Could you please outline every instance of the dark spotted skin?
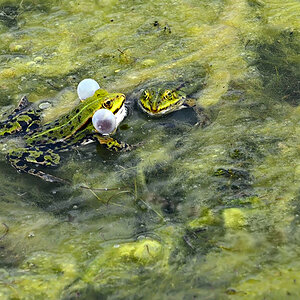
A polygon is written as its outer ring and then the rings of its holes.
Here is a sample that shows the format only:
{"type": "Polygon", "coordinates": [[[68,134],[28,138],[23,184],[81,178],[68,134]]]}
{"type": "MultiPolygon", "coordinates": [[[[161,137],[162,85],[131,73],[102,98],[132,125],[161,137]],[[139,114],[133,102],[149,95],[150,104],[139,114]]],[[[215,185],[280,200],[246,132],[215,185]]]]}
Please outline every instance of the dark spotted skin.
{"type": "MultiPolygon", "coordinates": [[[[27,164],[31,163],[43,165],[49,165],[56,166],[59,162],[59,155],[50,149],[40,149],[30,146],[24,146],[26,147],[9,150],[7,154],[7,158],[10,162],[12,166],[21,172],[25,172],[42,178],[45,180],[53,182],[62,182],[63,180],[57,177],[45,173],[41,171],[40,172],[27,164]]],[[[33,108],[25,95],[20,101],[16,109],[8,116],[6,120],[0,123],[0,136],[7,136],[17,134],[26,136],[26,133],[33,132],[40,127],[41,119],[41,110],[33,108]]]]}
{"type": "Polygon", "coordinates": [[[37,109],[32,108],[26,96],[24,96],[20,101],[16,109],[8,116],[6,120],[0,123],[0,137],[18,133],[24,133],[29,130],[33,130],[34,128],[38,128],[41,121],[41,116],[40,118],[41,111],[37,109]]]}
{"type": "Polygon", "coordinates": [[[94,141],[97,141],[110,150],[119,151],[124,151],[132,149],[128,144],[119,142],[110,137],[105,137],[96,132],[92,124],[91,119],[96,110],[103,108],[109,109],[115,114],[124,106],[125,100],[125,95],[118,93],[109,93],[105,90],[99,89],[94,95],[79,104],[67,114],[61,116],[54,120],[43,125],[41,125],[40,111],[34,109],[25,96],[22,98],[17,108],[0,125],[0,136],[6,136],[14,134],[22,135],[25,142],[25,146],[7,151],[7,158],[13,167],[20,171],[39,177],[46,181],[53,182],[67,182],[59,178],[36,169],[36,166],[57,166],[60,162],[60,153],[74,147],[94,141]]]}

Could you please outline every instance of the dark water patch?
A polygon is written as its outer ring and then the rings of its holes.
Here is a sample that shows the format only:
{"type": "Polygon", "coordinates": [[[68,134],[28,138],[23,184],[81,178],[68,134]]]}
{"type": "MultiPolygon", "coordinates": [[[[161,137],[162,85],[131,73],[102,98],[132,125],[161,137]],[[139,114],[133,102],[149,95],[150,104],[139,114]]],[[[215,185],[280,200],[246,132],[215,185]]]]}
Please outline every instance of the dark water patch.
{"type": "MultiPolygon", "coordinates": [[[[2,268],[8,270],[6,269],[17,268],[24,258],[17,252],[13,252],[11,249],[7,249],[7,245],[3,242],[0,241],[0,269],[2,268]]],[[[1,279],[1,274],[0,276],[0,281],[1,279]]]]}
{"type": "Polygon", "coordinates": [[[8,90],[2,89],[0,89],[0,105],[2,106],[6,106],[11,104],[13,99],[13,97],[8,90]]]}
{"type": "Polygon", "coordinates": [[[243,199],[253,195],[253,190],[252,188],[253,180],[248,172],[245,170],[229,168],[225,168],[221,167],[223,168],[219,168],[214,172],[215,180],[213,180],[213,185],[216,189],[216,193],[213,198],[215,199],[214,204],[217,200],[218,205],[225,207],[239,206],[243,206],[245,205],[242,200],[243,199]]]}
{"type": "Polygon", "coordinates": [[[39,1],[34,0],[36,1],[22,1],[22,4],[20,4],[20,10],[27,11],[38,11],[42,13],[49,13],[52,6],[58,2],[55,0],[48,3],[51,4],[47,6],[47,2],[42,0],[37,0],[39,1]]]}
{"type": "Polygon", "coordinates": [[[299,32],[291,30],[287,30],[282,32],[272,31],[269,33],[274,38],[269,42],[263,43],[257,46],[257,52],[259,56],[255,63],[259,71],[262,75],[263,82],[266,89],[271,96],[278,101],[285,101],[292,105],[299,105],[300,93],[300,63],[297,57],[300,51],[300,36],[299,32]]]}
{"type": "Polygon", "coordinates": [[[0,20],[5,26],[9,27],[13,27],[17,25],[17,19],[19,15],[19,7],[9,2],[6,2],[0,6],[0,20]]]}
{"type": "Polygon", "coordinates": [[[263,6],[263,2],[260,0],[247,0],[247,1],[249,5],[249,6],[253,7],[257,8],[255,7],[261,8],[263,6]]]}
{"type": "Polygon", "coordinates": [[[21,51],[19,52],[9,53],[1,55],[0,56],[0,63],[3,64],[11,62],[9,61],[15,60],[18,56],[18,58],[22,58],[24,59],[26,58],[26,54],[25,56],[21,51]]]}
{"type": "Polygon", "coordinates": [[[253,183],[255,183],[255,179],[251,173],[252,168],[264,160],[266,156],[271,154],[275,155],[279,153],[278,144],[281,140],[277,138],[270,138],[257,135],[246,135],[234,141],[228,148],[226,161],[223,161],[224,165],[217,168],[214,171],[211,184],[216,189],[216,193],[210,201],[211,204],[227,207],[241,207],[249,205],[248,198],[256,195],[256,191],[253,187],[253,183]]]}
{"type": "MultiPolygon", "coordinates": [[[[197,228],[192,229],[188,228],[182,238],[180,245],[181,252],[179,257],[183,256],[186,264],[192,256],[199,255],[203,256],[207,254],[212,251],[218,250],[219,249],[218,245],[220,238],[224,235],[225,231],[219,223],[214,225],[208,225],[197,228]]],[[[182,260],[181,258],[181,263],[184,263],[182,260]]]]}
{"type": "Polygon", "coordinates": [[[184,197],[184,190],[181,185],[179,180],[175,180],[173,176],[175,170],[173,169],[171,164],[165,164],[156,164],[148,169],[144,170],[144,174],[146,179],[146,185],[149,192],[147,198],[150,203],[159,204],[163,212],[167,215],[176,215],[177,211],[177,207],[179,203],[183,201],[184,197]]]}
{"type": "Polygon", "coordinates": [[[21,3],[16,3],[13,1],[9,2],[6,2],[0,5],[0,20],[5,26],[9,28],[17,26],[21,17],[23,12],[32,11],[39,11],[43,13],[45,13],[49,12],[49,8],[46,6],[44,1],[40,1],[40,3],[37,3],[37,1],[31,2],[33,1],[21,1],[21,3]]]}
{"type": "MultiPolygon", "coordinates": [[[[34,207],[38,207],[45,211],[58,214],[64,214],[66,209],[65,206],[66,206],[65,202],[70,202],[72,198],[71,195],[68,195],[69,187],[59,184],[46,182],[41,179],[31,175],[23,173],[18,173],[9,163],[1,162],[1,169],[3,174],[8,180],[5,186],[2,190],[4,196],[0,196],[0,202],[5,203],[20,203],[23,205],[31,205],[34,207]],[[14,191],[13,195],[10,193],[6,194],[6,190],[14,191]],[[6,196],[10,194],[10,197],[6,196]]],[[[40,168],[44,171],[52,174],[56,172],[53,168],[40,168]]],[[[73,205],[77,204],[79,203],[71,203],[68,208],[73,205]]]]}
{"type": "Polygon", "coordinates": [[[68,295],[61,299],[64,300],[83,300],[87,299],[94,300],[105,300],[110,296],[106,294],[97,290],[93,285],[90,285],[86,287],[77,291],[73,292],[69,295],[68,295]]]}

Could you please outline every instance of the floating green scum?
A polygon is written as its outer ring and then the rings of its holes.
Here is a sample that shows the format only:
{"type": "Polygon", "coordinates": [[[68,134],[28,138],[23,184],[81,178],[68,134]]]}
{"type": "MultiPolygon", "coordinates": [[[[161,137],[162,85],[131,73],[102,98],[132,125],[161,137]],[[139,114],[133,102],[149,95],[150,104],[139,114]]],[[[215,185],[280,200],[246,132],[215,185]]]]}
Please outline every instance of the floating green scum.
{"type": "MultiPolygon", "coordinates": [[[[72,180],[72,185],[45,184],[33,176],[18,176],[10,165],[0,160],[0,298],[5,300],[16,299],[147,299],[220,299],[225,300],[300,299],[300,255],[300,125],[299,77],[300,29],[299,18],[300,4],[298,0],[100,0],[23,0],[8,0],[0,3],[0,113],[10,112],[23,95],[29,95],[29,100],[39,107],[39,99],[48,99],[53,105],[42,110],[43,120],[47,123],[77,107],[76,84],[83,78],[97,78],[108,91],[123,92],[128,100],[138,101],[144,91],[153,91],[152,108],[161,108],[165,90],[178,93],[166,107],[176,107],[171,113],[151,117],[135,108],[126,122],[122,121],[114,138],[133,144],[143,142],[140,148],[120,154],[110,153],[100,146],[88,145],[65,153],[58,151],[61,162],[57,171],[46,168],[37,169],[72,180]],[[198,121],[192,108],[177,110],[175,102],[182,96],[195,99],[195,104],[209,114],[211,125],[202,128],[193,126],[198,121]],[[140,92],[135,97],[131,95],[136,89],[140,92]],[[187,84],[178,90],[182,82],[187,84]]],[[[0,138],[0,146],[5,152],[19,148],[24,151],[41,145],[27,145],[27,139],[33,135],[22,132],[0,138]]],[[[39,119],[25,114],[19,125],[27,126],[28,120],[42,128],[39,119]]],[[[74,144],[84,126],[66,140],[74,144]]]]}

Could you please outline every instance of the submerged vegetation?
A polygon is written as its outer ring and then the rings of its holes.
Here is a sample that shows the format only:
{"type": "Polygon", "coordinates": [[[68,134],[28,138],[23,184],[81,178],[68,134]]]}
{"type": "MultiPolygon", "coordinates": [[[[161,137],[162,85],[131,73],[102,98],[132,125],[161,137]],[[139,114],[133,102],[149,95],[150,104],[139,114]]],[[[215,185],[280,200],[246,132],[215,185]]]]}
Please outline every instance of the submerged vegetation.
{"type": "MultiPolygon", "coordinates": [[[[142,146],[128,153],[115,154],[91,145],[66,153],[64,161],[53,173],[72,182],[71,186],[52,185],[23,174],[17,174],[4,160],[0,162],[0,299],[115,299],[134,298],[136,294],[145,299],[177,298],[226,299],[283,299],[289,296],[296,300],[299,295],[299,218],[300,130],[299,85],[300,5],[298,0],[207,0],[161,1],[127,0],[81,1],[13,0],[0,2],[0,101],[2,114],[10,111],[25,93],[32,102],[49,102],[43,112],[46,121],[68,111],[78,103],[75,87],[82,78],[95,78],[108,92],[123,92],[133,104],[142,89],[170,82],[178,86],[183,82],[187,90],[210,117],[211,124],[205,128],[193,127],[197,117],[191,109],[182,110],[161,118],[150,119],[133,105],[129,115],[123,122],[116,136],[133,144],[141,142],[142,146]]],[[[1,148],[6,147],[5,141],[1,141],[1,148]]]]}

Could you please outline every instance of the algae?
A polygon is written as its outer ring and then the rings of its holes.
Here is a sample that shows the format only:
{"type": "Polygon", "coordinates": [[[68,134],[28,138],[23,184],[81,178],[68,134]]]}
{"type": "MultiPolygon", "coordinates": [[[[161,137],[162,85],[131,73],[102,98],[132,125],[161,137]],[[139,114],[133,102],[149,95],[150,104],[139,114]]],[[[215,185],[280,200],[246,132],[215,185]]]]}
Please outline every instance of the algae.
{"type": "Polygon", "coordinates": [[[91,77],[99,81],[101,87],[126,93],[132,103],[129,115],[116,135],[118,139],[134,144],[142,141],[142,146],[129,153],[112,154],[94,144],[63,154],[61,166],[52,172],[72,181],[72,186],[53,186],[17,172],[2,160],[0,171],[1,188],[0,195],[0,299],[120,299],[129,298],[162,299],[218,299],[299,298],[299,193],[299,37],[299,2],[295,0],[281,1],[277,0],[151,1],[138,0],[72,1],[12,1],[0,3],[0,96],[1,112],[8,112],[25,93],[33,103],[47,103],[43,120],[49,120],[73,107],[78,100],[75,89],[81,79],[91,77]],[[204,128],[192,127],[196,120],[192,110],[186,109],[160,119],[151,119],[141,113],[134,104],[141,89],[150,86],[156,87],[167,83],[178,85],[184,83],[187,90],[210,117],[212,123],[204,128]],[[98,188],[113,188],[109,192],[98,188]]]}

